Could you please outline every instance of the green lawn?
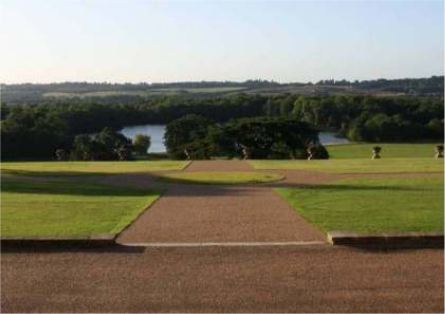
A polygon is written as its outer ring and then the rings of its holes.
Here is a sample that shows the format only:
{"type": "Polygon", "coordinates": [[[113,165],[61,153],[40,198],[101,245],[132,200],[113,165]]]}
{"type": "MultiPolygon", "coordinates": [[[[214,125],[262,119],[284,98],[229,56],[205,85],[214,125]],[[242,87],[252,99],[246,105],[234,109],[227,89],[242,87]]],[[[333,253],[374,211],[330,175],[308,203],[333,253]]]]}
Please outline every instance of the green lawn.
{"type": "Polygon", "coordinates": [[[387,231],[405,232],[412,231],[444,231],[444,184],[443,177],[423,177],[425,178],[369,179],[362,179],[346,180],[333,184],[320,186],[295,188],[277,188],[276,190],[304,218],[324,231],[382,232],[387,231]]]}
{"type": "Polygon", "coordinates": [[[279,174],[255,172],[184,172],[180,173],[172,173],[159,175],[161,179],[168,182],[186,183],[203,184],[225,184],[229,185],[234,184],[254,184],[270,182],[281,180],[285,177],[279,174]]]}
{"type": "Polygon", "coordinates": [[[426,144],[412,143],[407,144],[391,143],[376,143],[372,144],[366,143],[360,143],[356,144],[326,145],[326,147],[332,159],[338,159],[371,158],[372,154],[372,149],[374,146],[378,146],[382,147],[381,158],[433,158],[435,154],[434,149],[437,144],[431,143],[426,144]]]}
{"type": "Polygon", "coordinates": [[[1,237],[79,237],[107,233],[116,234],[135,219],[144,209],[159,197],[159,192],[136,189],[111,187],[94,184],[69,182],[19,182],[3,179],[1,189],[1,237]]]}
{"type": "Polygon", "coordinates": [[[187,166],[189,162],[187,161],[104,161],[82,162],[55,162],[0,162],[1,173],[36,176],[56,176],[79,175],[100,175],[137,172],[146,172],[164,170],[180,170],[187,166]]]}
{"type": "Polygon", "coordinates": [[[253,160],[248,162],[256,169],[281,169],[324,172],[335,173],[374,173],[397,172],[443,172],[444,168],[444,161],[431,158],[384,158],[376,160],[369,159],[340,159],[318,160],[253,160]]]}

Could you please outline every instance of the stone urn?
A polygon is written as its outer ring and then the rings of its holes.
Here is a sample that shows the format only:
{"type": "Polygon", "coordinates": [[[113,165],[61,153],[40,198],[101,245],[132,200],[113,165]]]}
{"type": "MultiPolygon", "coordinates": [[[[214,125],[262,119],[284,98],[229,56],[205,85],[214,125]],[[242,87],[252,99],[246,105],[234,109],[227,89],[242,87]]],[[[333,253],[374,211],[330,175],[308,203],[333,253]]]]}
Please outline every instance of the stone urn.
{"type": "Polygon", "coordinates": [[[442,145],[437,145],[435,148],[435,158],[440,159],[438,158],[443,158],[444,156],[443,157],[444,146],[442,145]]]}
{"type": "Polygon", "coordinates": [[[381,150],[381,147],[377,146],[375,146],[374,148],[373,146],[372,153],[372,159],[379,159],[381,158],[380,154],[381,150]]]}

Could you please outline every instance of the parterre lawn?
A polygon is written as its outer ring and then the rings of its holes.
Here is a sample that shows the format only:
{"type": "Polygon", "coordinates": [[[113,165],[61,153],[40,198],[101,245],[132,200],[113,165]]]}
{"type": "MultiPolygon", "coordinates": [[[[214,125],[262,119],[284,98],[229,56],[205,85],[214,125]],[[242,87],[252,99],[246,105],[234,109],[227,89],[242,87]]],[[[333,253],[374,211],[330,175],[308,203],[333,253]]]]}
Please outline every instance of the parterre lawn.
{"type": "Polygon", "coordinates": [[[369,158],[367,159],[347,159],[309,160],[253,160],[248,162],[256,169],[281,169],[324,172],[333,173],[379,173],[402,172],[443,172],[444,168],[444,163],[443,159],[425,158],[385,158],[373,160],[369,158]]]}
{"type": "Polygon", "coordinates": [[[372,148],[375,146],[379,146],[382,148],[381,155],[384,159],[389,158],[433,158],[435,154],[434,150],[435,146],[441,143],[429,143],[356,143],[352,144],[328,145],[326,147],[332,159],[355,159],[357,158],[370,159],[372,155],[372,148]]]}
{"type": "Polygon", "coordinates": [[[96,184],[76,182],[21,182],[7,179],[2,181],[1,192],[1,237],[79,237],[107,233],[116,234],[129,224],[143,211],[160,196],[160,192],[139,189],[111,187],[96,184]]]}
{"type": "Polygon", "coordinates": [[[343,180],[336,183],[318,186],[291,188],[276,188],[277,192],[304,218],[324,231],[384,232],[389,231],[401,232],[418,231],[444,231],[444,181],[443,176],[435,175],[430,177],[412,178],[377,178],[369,179],[364,178],[343,180]]]}
{"type": "Polygon", "coordinates": [[[87,175],[101,175],[125,173],[144,172],[168,170],[180,170],[184,168],[188,165],[188,161],[163,161],[94,161],[90,162],[64,161],[58,162],[54,161],[40,162],[1,162],[0,167],[2,173],[7,174],[38,176],[67,176],[78,175],[82,176],[87,175]]]}

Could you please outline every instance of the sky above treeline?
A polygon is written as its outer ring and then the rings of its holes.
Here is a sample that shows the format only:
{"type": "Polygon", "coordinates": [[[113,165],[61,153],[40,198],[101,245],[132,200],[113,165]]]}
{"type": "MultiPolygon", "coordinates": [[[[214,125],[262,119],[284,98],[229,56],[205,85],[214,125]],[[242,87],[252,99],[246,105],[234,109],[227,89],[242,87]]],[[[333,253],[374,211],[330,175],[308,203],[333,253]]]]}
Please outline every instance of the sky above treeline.
{"type": "Polygon", "coordinates": [[[339,79],[357,80],[385,78],[426,77],[443,74],[444,66],[444,1],[421,1],[282,1],[228,0],[224,1],[116,0],[1,0],[0,5],[0,83],[41,83],[71,81],[108,82],[133,82],[222,81],[229,80],[266,79],[281,82],[315,82],[322,79],[339,79]]]}

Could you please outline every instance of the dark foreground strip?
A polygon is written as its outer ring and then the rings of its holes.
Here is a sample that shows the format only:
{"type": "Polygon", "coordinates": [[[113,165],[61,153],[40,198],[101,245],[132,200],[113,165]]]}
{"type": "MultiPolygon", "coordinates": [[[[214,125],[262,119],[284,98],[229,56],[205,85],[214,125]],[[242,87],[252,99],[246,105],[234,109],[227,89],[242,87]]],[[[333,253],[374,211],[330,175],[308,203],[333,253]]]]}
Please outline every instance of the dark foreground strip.
{"type": "Polygon", "coordinates": [[[94,246],[111,245],[115,245],[117,236],[116,234],[101,234],[84,237],[1,237],[1,246],[14,246],[18,247],[23,246],[54,246],[89,245],[94,246]]]}
{"type": "Polygon", "coordinates": [[[369,234],[363,234],[350,232],[332,231],[327,233],[328,242],[334,245],[340,245],[362,247],[396,248],[444,248],[444,234],[441,232],[427,232],[391,233],[369,234]]]}

